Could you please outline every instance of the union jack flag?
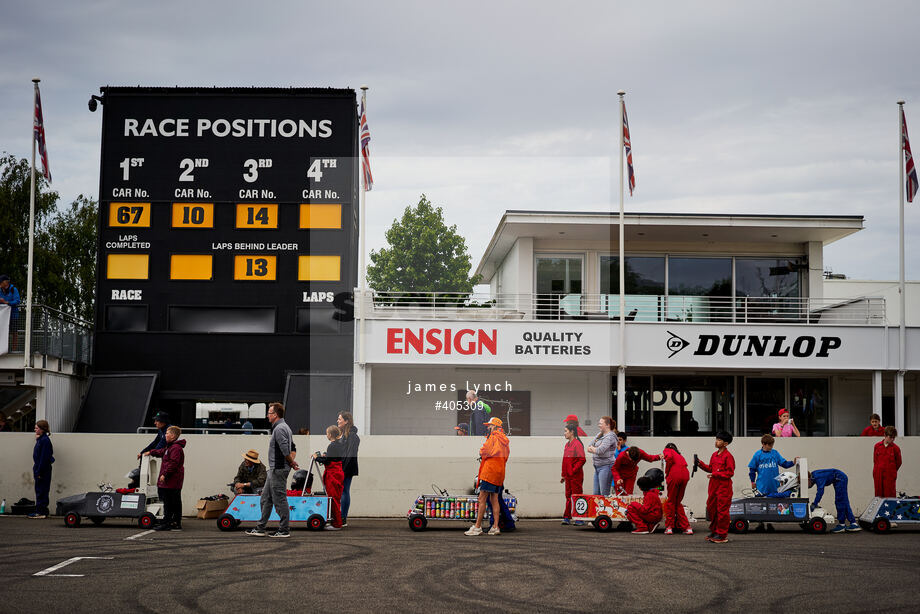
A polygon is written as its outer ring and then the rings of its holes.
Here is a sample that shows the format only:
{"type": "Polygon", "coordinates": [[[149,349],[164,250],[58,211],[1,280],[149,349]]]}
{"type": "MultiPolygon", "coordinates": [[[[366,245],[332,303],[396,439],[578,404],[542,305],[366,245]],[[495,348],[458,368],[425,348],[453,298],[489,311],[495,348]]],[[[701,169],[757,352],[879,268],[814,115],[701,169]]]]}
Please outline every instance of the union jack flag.
{"type": "Polygon", "coordinates": [[[35,85],[35,106],[33,124],[33,137],[37,144],[42,163],[43,174],[50,184],[51,178],[44,132],[42,111],[39,88],[37,82],[35,85]]]}
{"type": "Polygon", "coordinates": [[[913,199],[918,190],[918,177],[912,156],[909,141],[905,115],[902,106],[901,113],[901,128],[902,148],[904,152],[905,162],[906,186],[906,193],[908,202],[912,202],[913,199]]]}
{"type": "Polygon", "coordinates": [[[364,180],[365,191],[370,191],[373,186],[373,180],[369,160],[369,144],[371,139],[366,115],[365,104],[365,99],[362,95],[360,114],[360,138],[363,178],[364,180]]]}
{"type": "Polygon", "coordinates": [[[631,197],[635,188],[635,177],[632,156],[630,134],[625,106],[625,100],[623,103],[623,139],[625,151],[628,175],[628,184],[631,197]]]}

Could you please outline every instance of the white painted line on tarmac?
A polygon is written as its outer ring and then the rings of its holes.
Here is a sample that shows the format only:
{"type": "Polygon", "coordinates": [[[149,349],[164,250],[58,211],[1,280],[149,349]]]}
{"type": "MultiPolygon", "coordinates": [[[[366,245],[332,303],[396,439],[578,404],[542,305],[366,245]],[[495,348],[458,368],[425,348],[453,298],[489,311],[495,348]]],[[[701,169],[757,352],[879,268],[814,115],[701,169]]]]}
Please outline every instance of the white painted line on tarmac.
{"type": "Polygon", "coordinates": [[[151,529],[152,530],[147,530],[131,536],[124,538],[126,540],[133,540],[138,539],[142,537],[151,533],[154,533],[155,531],[151,529]]]}
{"type": "Polygon", "coordinates": [[[73,557],[53,566],[33,574],[33,576],[48,576],[50,575],[56,577],[83,577],[83,574],[53,574],[53,572],[80,560],[92,559],[111,560],[115,557],[99,557],[87,556],[85,557],[73,557]]]}

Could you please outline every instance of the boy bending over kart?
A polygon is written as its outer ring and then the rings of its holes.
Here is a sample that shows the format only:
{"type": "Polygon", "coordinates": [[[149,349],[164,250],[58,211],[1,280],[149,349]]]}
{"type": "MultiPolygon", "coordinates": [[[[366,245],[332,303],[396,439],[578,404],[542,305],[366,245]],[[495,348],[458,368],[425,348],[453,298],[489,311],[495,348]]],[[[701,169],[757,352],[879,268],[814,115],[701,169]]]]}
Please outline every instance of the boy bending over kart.
{"type": "Polygon", "coordinates": [[[836,527],[829,532],[833,533],[854,532],[860,531],[861,527],[857,524],[849,503],[847,488],[848,478],[845,473],[837,469],[830,468],[808,472],[809,488],[817,485],[817,492],[811,507],[812,512],[816,509],[823,496],[825,487],[833,485],[835,492],[835,502],[838,523],[836,527]]]}

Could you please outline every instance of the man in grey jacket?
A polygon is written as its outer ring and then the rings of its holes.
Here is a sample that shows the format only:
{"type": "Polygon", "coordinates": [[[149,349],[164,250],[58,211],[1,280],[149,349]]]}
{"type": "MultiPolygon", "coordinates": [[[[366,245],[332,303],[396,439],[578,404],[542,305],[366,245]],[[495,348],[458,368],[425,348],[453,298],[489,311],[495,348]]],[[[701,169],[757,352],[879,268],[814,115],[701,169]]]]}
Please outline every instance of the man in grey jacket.
{"type": "Polygon", "coordinates": [[[284,420],[284,406],[280,403],[276,402],[269,405],[267,416],[271,426],[271,434],[269,448],[269,466],[268,477],[261,494],[261,519],[256,527],[246,532],[250,536],[266,536],[266,528],[273,506],[280,520],[278,530],[269,536],[283,538],[290,537],[289,528],[289,508],[286,491],[288,475],[291,469],[295,470],[299,469],[292,452],[293,435],[291,429],[284,420]]]}

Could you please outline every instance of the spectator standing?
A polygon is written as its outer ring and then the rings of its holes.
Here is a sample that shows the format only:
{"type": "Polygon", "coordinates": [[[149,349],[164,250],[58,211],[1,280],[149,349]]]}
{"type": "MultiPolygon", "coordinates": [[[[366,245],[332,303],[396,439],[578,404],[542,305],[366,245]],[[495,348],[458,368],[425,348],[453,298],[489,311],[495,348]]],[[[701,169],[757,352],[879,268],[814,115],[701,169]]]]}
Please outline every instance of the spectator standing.
{"type": "Polygon", "coordinates": [[[138,453],[138,459],[147,452],[152,450],[161,449],[166,447],[166,440],[165,436],[170,423],[169,415],[163,411],[158,411],[153,419],[155,427],[157,428],[157,434],[153,441],[138,453]]]}
{"type": "Polygon", "coordinates": [[[603,415],[598,421],[599,431],[592,444],[588,446],[587,451],[593,454],[594,475],[593,494],[598,495],[609,495],[612,479],[612,469],[615,458],[614,451],[616,444],[616,434],[612,417],[603,415]]]}
{"type": "Polygon", "coordinates": [[[35,485],[36,507],[33,513],[27,516],[32,519],[43,519],[49,516],[49,496],[52,471],[52,463],[54,463],[53,448],[50,438],[50,426],[46,420],[38,420],[35,424],[35,434],[36,440],[33,450],[33,474],[35,485]]]}
{"type": "Polygon", "coordinates": [[[346,451],[346,444],[342,438],[340,429],[335,425],[327,427],[326,435],[330,443],[325,454],[314,454],[313,458],[320,464],[324,464],[326,468],[323,474],[323,479],[326,495],[331,498],[332,508],[332,524],[324,526],[326,530],[340,530],[343,526],[341,507],[342,486],[344,481],[343,462],[346,451]]]}
{"type": "Polygon", "coordinates": [[[772,430],[773,437],[799,437],[800,433],[790,416],[789,410],[785,408],[781,408],[778,413],[779,422],[774,424],[772,430]]]}
{"type": "Polygon", "coordinates": [[[897,497],[896,485],[897,473],[902,463],[900,448],[894,442],[898,431],[892,426],[886,426],[884,439],[875,444],[873,458],[873,477],[876,497],[897,497]]]}
{"type": "Polygon", "coordinates": [[[166,433],[166,447],[146,451],[145,455],[162,458],[157,484],[159,497],[164,505],[164,518],[162,523],[157,526],[154,530],[163,531],[167,530],[181,531],[182,506],[181,491],[184,481],[184,448],[187,440],[179,439],[182,430],[176,426],[168,426],[166,433]]]}
{"type": "Polygon", "coordinates": [[[271,434],[269,446],[269,470],[267,479],[261,495],[261,517],[257,526],[246,532],[250,536],[267,536],[266,528],[273,506],[279,517],[279,528],[270,537],[289,538],[289,520],[290,514],[286,489],[290,469],[296,470],[300,467],[294,459],[292,447],[293,435],[289,426],[284,420],[284,406],[280,403],[276,402],[269,405],[267,416],[271,426],[271,434]]]}
{"type": "Polygon", "coordinates": [[[478,477],[479,486],[478,509],[475,524],[464,534],[470,536],[481,535],[483,531],[481,527],[486,505],[490,503],[493,517],[493,524],[488,535],[496,535],[500,533],[499,525],[500,511],[499,497],[503,487],[506,464],[510,454],[509,438],[502,431],[502,421],[496,417],[492,417],[486,424],[489,431],[487,440],[480,449],[481,462],[478,477]]]}
{"type": "Polygon", "coordinates": [[[344,478],[341,500],[342,527],[347,527],[347,520],[350,507],[350,489],[353,478],[358,475],[358,451],[360,440],[353,419],[353,415],[349,412],[340,412],[337,417],[337,426],[341,432],[345,450],[342,466],[344,478]]]}
{"type": "Polygon", "coordinates": [[[877,414],[872,414],[870,418],[870,425],[864,428],[860,435],[863,436],[884,437],[885,433],[885,428],[881,426],[881,417],[877,414]]]}
{"type": "Polygon", "coordinates": [[[9,276],[3,273],[0,277],[0,304],[6,304],[10,306],[10,314],[11,348],[15,348],[18,344],[18,327],[19,307],[21,302],[19,290],[12,284],[9,276]]]}

